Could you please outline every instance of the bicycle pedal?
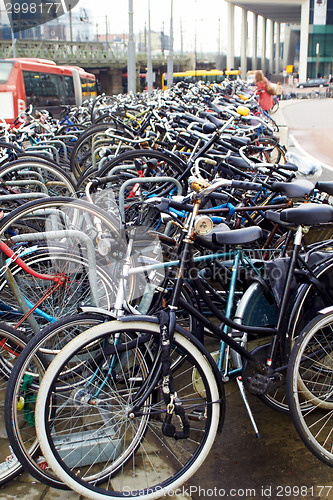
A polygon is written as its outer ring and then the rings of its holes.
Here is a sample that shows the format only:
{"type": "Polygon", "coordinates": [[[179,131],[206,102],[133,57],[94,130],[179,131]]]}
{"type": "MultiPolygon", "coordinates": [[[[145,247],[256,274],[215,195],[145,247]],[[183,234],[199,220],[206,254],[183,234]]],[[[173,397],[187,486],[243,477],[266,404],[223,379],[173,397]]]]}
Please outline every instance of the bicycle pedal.
{"type": "Polygon", "coordinates": [[[269,391],[273,384],[273,380],[269,377],[258,373],[256,373],[252,376],[250,376],[243,379],[243,383],[246,388],[251,394],[259,396],[265,394],[269,391]]]}
{"type": "Polygon", "coordinates": [[[187,418],[192,421],[200,421],[206,418],[205,411],[206,410],[198,410],[194,409],[189,413],[187,414],[187,418]]]}

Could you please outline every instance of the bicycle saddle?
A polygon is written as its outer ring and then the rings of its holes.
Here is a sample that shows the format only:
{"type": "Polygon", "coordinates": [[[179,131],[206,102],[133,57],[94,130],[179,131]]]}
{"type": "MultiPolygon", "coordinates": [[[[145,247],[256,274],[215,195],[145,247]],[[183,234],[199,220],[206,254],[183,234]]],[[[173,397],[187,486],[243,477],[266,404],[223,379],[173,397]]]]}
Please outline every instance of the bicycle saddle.
{"type": "Polygon", "coordinates": [[[225,163],[229,164],[237,168],[243,168],[248,169],[250,168],[249,163],[248,163],[243,159],[240,157],[233,156],[229,156],[225,161],[225,163]]]}
{"type": "Polygon", "coordinates": [[[330,195],[333,195],[333,182],[328,181],[324,182],[317,182],[315,186],[319,191],[324,192],[330,195]]]}
{"type": "MultiPolygon", "coordinates": [[[[300,179],[293,182],[273,182],[271,186],[271,190],[275,192],[279,192],[285,195],[290,198],[301,198],[310,195],[314,189],[314,185],[309,181],[304,179],[300,179]]],[[[283,168],[283,164],[281,167],[283,168]]]]}
{"type": "Polygon", "coordinates": [[[216,245],[239,245],[248,244],[256,241],[263,237],[263,232],[260,228],[256,226],[257,227],[242,228],[229,231],[224,230],[220,231],[213,230],[211,234],[212,242],[216,245]]]}
{"type": "Polygon", "coordinates": [[[307,203],[295,208],[285,209],[280,214],[281,221],[302,225],[309,226],[333,222],[333,208],[329,205],[322,205],[311,203],[307,203]]]}
{"type": "Polygon", "coordinates": [[[294,224],[291,224],[281,220],[281,212],[277,212],[273,210],[267,210],[265,213],[265,218],[275,224],[282,224],[285,226],[289,226],[294,227],[294,224]]]}

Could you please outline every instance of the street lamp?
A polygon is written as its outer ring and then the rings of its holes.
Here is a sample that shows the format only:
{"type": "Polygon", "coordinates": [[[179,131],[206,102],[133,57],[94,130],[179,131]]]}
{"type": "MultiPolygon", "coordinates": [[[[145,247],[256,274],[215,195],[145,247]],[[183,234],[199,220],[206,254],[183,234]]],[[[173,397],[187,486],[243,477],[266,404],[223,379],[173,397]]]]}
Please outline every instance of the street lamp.
{"type": "Polygon", "coordinates": [[[152,55],[151,38],[151,34],[150,13],[150,0],[148,0],[148,40],[147,61],[147,90],[149,95],[153,94],[152,93],[153,81],[152,60],[152,55]]]}
{"type": "Polygon", "coordinates": [[[170,89],[173,83],[173,0],[171,0],[171,5],[170,26],[170,30],[169,49],[167,65],[167,85],[170,89]]]}

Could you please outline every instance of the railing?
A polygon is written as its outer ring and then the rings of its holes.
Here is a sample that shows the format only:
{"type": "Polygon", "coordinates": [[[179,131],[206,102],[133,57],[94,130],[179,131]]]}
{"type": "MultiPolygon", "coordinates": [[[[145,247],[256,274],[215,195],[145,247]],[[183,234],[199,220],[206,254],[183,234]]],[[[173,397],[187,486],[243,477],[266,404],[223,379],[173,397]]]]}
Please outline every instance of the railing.
{"type": "Polygon", "coordinates": [[[52,41],[20,40],[16,40],[14,44],[10,41],[2,41],[0,43],[0,58],[21,57],[28,57],[48,59],[55,61],[58,64],[73,64],[85,66],[99,66],[104,63],[107,65],[113,64],[125,57],[125,50],[123,49],[120,54],[116,54],[111,44],[96,42],[73,42],[50,40],[52,41]]]}
{"type": "MultiPolygon", "coordinates": [[[[87,68],[95,68],[121,66],[126,66],[127,62],[127,47],[125,43],[87,42],[74,42],[51,40],[46,41],[34,40],[21,40],[15,39],[14,45],[11,40],[0,40],[0,58],[24,57],[48,59],[55,61],[58,64],[69,64],[81,66],[87,68]]],[[[190,57],[189,55],[174,56],[174,61],[184,65],[189,61],[190,57]]],[[[153,61],[157,64],[161,64],[166,63],[166,56],[162,54],[153,57],[153,61]]],[[[146,64],[147,60],[147,54],[137,54],[137,62],[146,64]]]]}
{"type": "Polygon", "coordinates": [[[303,88],[305,89],[292,88],[284,91],[283,96],[283,100],[294,99],[318,99],[333,98],[333,85],[329,85],[329,87],[319,88],[303,88]]]}

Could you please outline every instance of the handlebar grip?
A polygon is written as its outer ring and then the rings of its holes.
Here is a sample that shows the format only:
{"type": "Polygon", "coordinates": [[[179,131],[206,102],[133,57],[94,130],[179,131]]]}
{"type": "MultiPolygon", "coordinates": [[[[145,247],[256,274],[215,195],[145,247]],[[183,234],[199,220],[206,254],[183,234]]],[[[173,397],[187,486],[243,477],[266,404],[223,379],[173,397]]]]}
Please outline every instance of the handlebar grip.
{"type": "Polygon", "coordinates": [[[294,171],[294,172],[298,171],[298,167],[294,164],[290,163],[285,163],[287,164],[279,164],[278,167],[282,169],[287,170],[294,171]]]}
{"type": "MultiPolygon", "coordinates": [[[[154,205],[158,210],[164,213],[170,213],[170,208],[172,208],[179,211],[185,211],[190,212],[193,210],[193,206],[185,203],[178,202],[174,200],[167,198],[162,198],[164,197],[157,199],[158,203],[154,205]]],[[[149,201],[154,203],[154,199],[149,200],[149,199],[145,202],[149,203],[149,201]]]]}
{"type": "Polygon", "coordinates": [[[258,183],[243,181],[232,180],[231,187],[234,188],[245,190],[252,190],[259,191],[262,187],[262,185],[258,183]]]}
{"type": "MultiPolygon", "coordinates": [[[[119,180],[119,175],[113,174],[115,175],[111,175],[103,177],[96,177],[91,180],[92,185],[93,187],[97,187],[104,184],[115,181],[119,180]]],[[[133,178],[134,176],[130,174],[123,172],[122,171],[122,176],[124,177],[133,178]]]]}
{"type": "Polygon", "coordinates": [[[191,212],[193,210],[193,206],[185,203],[177,202],[173,200],[169,200],[169,207],[173,208],[176,210],[191,212]]]}

